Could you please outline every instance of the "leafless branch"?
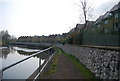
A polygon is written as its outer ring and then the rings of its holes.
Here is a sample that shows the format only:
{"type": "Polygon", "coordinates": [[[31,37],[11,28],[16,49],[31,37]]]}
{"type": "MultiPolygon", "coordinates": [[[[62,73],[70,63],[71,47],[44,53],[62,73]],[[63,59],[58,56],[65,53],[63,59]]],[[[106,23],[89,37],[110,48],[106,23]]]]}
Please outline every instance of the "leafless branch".
{"type": "Polygon", "coordinates": [[[80,1],[82,8],[84,20],[85,23],[84,28],[85,28],[87,24],[87,20],[88,20],[92,17],[92,13],[91,15],[90,13],[93,3],[89,3],[89,1],[87,0],[80,0],[80,1]]]}

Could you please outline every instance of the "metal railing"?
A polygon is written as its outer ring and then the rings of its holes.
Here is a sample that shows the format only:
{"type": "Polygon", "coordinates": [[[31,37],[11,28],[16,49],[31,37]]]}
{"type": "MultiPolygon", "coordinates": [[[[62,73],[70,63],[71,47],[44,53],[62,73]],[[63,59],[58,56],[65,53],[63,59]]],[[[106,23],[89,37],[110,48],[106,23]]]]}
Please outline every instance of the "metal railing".
{"type": "MultiPolygon", "coordinates": [[[[34,53],[28,57],[21,60],[10,65],[5,67],[0,70],[1,73],[10,68],[24,61],[25,61],[30,58],[44,52],[49,50],[53,48],[55,46],[51,47],[50,47],[46,49],[40,51],[36,53],[34,53]]],[[[52,57],[54,55],[52,55],[49,59],[45,64],[42,69],[45,67],[48,62],[52,57]]],[[[51,50],[52,54],[53,54],[54,54],[53,50],[51,50]]]]}

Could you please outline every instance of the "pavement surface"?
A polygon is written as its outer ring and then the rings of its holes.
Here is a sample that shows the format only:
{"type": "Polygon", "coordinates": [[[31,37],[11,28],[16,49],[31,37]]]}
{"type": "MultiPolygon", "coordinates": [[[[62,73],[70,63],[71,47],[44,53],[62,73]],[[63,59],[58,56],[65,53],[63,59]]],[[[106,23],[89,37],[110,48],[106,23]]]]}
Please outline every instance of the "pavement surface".
{"type": "Polygon", "coordinates": [[[76,68],[69,58],[63,54],[60,54],[58,58],[58,66],[56,68],[56,72],[50,75],[42,76],[42,79],[84,79],[81,75],[80,70],[79,72],[78,68],[76,68]]]}

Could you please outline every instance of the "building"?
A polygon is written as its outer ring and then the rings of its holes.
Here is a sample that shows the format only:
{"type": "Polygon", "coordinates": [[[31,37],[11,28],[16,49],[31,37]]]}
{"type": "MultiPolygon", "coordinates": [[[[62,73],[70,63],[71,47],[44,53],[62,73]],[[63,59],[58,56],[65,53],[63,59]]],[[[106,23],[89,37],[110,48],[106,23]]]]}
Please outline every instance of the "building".
{"type": "Polygon", "coordinates": [[[116,32],[120,30],[120,2],[114,6],[108,11],[103,15],[101,16],[95,21],[94,26],[91,30],[95,33],[103,33],[103,32],[105,33],[109,33],[113,34],[111,33],[116,32]]]}

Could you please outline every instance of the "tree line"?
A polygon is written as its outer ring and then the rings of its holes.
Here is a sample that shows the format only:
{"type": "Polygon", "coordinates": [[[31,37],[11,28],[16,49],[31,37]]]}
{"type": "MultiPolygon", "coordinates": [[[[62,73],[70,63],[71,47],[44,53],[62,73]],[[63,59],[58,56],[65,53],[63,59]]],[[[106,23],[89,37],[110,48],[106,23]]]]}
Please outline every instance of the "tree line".
{"type": "Polygon", "coordinates": [[[3,46],[8,44],[9,42],[13,42],[17,40],[17,38],[16,37],[9,34],[7,30],[4,30],[0,31],[0,46],[3,46]]]}

